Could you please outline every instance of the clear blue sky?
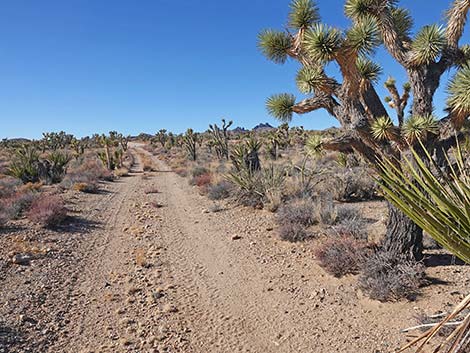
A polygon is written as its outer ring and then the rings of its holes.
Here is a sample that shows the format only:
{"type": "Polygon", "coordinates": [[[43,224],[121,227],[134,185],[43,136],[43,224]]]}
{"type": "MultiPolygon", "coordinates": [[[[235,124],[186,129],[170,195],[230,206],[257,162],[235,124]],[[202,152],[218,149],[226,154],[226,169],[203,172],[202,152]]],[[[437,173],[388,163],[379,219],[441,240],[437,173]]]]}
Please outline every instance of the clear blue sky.
{"type": "MultiPolygon", "coordinates": [[[[189,127],[204,131],[209,123],[216,122],[222,117],[233,119],[235,126],[251,127],[260,122],[278,123],[267,115],[264,104],[266,97],[273,93],[288,92],[297,93],[294,81],[296,64],[280,66],[267,61],[256,49],[257,32],[266,27],[282,29],[286,22],[289,0],[241,0],[235,1],[203,0],[15,0],[3,2],[0,15],[0,137],[40,137],[42,132],[64,130],[79,136],[116,130],[129,134],[144,132],[153,133],[162,127],[179,133],[189,127]]],[[[407,1],[401,3],[413,11],[418,25],[442,21],[442,13],[450,1],[407,1]]],[[[342,1],[318,0],[323,21],[344,28],[348,21],[343,17],[342,1]]],[[[319,129],[331,126],[335,121],[324,112],[317,112],[294,118],[293,124],[319,129]]],[[[378,57],[385,67],[384,79],[391,74],[403,80],[403,73],[380,51],[378,57]]],[[[436,99],[437,113],[441,112],[444,95],[441,90],[436,99]]],[[[469,42],[467,29],[465,42],[469,42]]]]}

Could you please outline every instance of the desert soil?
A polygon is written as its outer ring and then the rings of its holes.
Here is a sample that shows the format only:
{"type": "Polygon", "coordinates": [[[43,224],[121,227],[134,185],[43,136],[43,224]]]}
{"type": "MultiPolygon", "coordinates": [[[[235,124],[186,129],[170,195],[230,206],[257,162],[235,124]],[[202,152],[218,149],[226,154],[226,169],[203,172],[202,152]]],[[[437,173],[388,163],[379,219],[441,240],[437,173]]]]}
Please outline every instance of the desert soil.
{"type": "MultiPolygon", "coordinates": [[[[366,298],[357,287],[357,276],[336,279],[325,273],[315,262],[313,252],[314,242],[291,244],[278,240],[273,214],[221,202],[221,210],[211,213],[213,203],[188,184],[187,180],[176,175],[154,157],[158,171],[144,174],[137,162],[131,175],[103,185],[103,193],[95,194],[64,193],[73,216],[71,223],[62,229],[54,231],[19,224],[0,235],[0,352],[287,352],[390,352],[407,341],[407,337],[399,330],[417,323],[413,316],[422,311],[431,314],[441,310],[448,310],[462,298],[470,284],[468,266],[434,266],[426,271],[435,283],[423,289],[422,294],[415,302],[381,303],[366,298]],[[23,265],[11,263],[11,256],[17,252],[30,254],[23,265]]],[[[361,204],[365,212],[378,208],[377,202],[361,204]]],[[[131,147],[136,158],[143,151],[138,144],[131,147]]]]}

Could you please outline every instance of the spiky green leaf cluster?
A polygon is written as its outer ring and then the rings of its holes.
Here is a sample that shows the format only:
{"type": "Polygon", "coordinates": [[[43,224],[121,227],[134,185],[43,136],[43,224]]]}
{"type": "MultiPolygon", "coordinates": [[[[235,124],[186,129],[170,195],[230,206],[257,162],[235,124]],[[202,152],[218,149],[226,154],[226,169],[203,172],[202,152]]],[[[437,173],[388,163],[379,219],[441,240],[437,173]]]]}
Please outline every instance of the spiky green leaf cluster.
{"type": "Polygon", "coordinates": [[[342,35],[340,30],[321,24],[315,24],[310,29],[305,32],[304,43],[306,51],[313,61],[324,63],[333,60],[343,41],[342,35]]]}
{"type": "Polygon", "coordinates": [[[375,63],[369,59],[363,57],[359,57],[357,60],[357,66],[359,73],[364,80],[374,83],[378,81],[379,77],[382,72],[382,68],[376,63],[375,63]]]}
{"type": "Polygon", "coordinates": [[[376,20],[369,16],[358,22],[347,32],[346,37],[349,48],[350,47],[357,51],[359,54],[364,55],[372,54],[377,47],[381,44],[381,39],[379,31],[376,20]]]}
{"type": "Polygon", "coordinates": [[[406,139],[409,143],[413,143],[424,138],[428,133],[434,134],[438,134],[438,120],[432,115],[426,115],[424,116],[416,115],[408,118],[405,122],[402,129],[403,134],[406,139]]]}
{"type": "Polygon", "coordinates": [[[386,81],[384,82],[384,86],[387,88],[391,88],[395,86],[396,82],[396,80],[392,77],[388,77],[386,81]]]}
{"type": "Polygon", "coordinates": [[[428,25],[430,26],[425,26],[420,30],[411,44],[410,61],[411,64],[416,66],[428,64],[436,60],[439,56],[446,43],[444,34],[441,28],[436,25],[428,25]]]}
{"type": "Polygon", "coordinates": [[[399,38],[402,41],[408,41],[411,34],[411,30],[413,26],[413,20],[408,10],[403,8],[392,8],[391,11],[392,20],[399,38]]]}
{"type": "Polygon", "coordinates": [[[322,154],[323,150],[322,143],[322,139],[321,135],[313,135],[308,138],[306,142],[305,149],[307,155],[313,156],[317,156],[321,154],[322,154]]]}
{"type": "Polygon", "coordinates": [[[372,9],[372,5],[373,5],[371,0],[347,0],[345,4],[344,9],[345,15],[355,21],[359,21],[366,17],[370,16],[372,9]]]}
{"type": "Polygon", "coordinates": [[[428,165],[433,163],[432,156],[428,152],[423,159],[413,150],[413,162],[407,158],[397,166],[394,161],[384,160],[379,166],[381,177],[378,181],[387,199],[400,209],[436,241],[465,262],[470,263],[470,176],[466,168],[462,153],[459,147],[455,153],[456,160],[455,167],[450,162],[451,170],[450,177],[439,179],[434,176],[428,165]]]}
{"type": "Polygon", "coordinates": [[[324,88],[328,83],[328,81],[323,71],[320,67],[302,67],[298,72],[296,77],[296,81],[299,91],[305,94],[312,93],[316,90],[324,88]]]}
{"type": "Polygon", "coordinates": [[[284,122],[288,122],[291,121],[293,112],[292,109],[295,104],[295,96],[287,93],[277,94],[273,95],[267,99],[266,104],[267,110],[269,114],[278,119],[284,122]]]}
{"type": "Polygon", "coordinates": [[[319,12],[317,7],[313,0],[295,0],[290,4],[289,23],[289,27],[296,29],[307,28],[320,20],[319,12]]]}
{"type": "Polygon", "coordinates": [[[447,104],[453,113],[464,118],[468,117],[470,114],[470,63],[460,68],[452,79],[449,84],[448,89],[449,96],[447,100],[447,104]]]}
{"type": "Polygon", "coordinates": [[[281,64],[285,63],[288,57],[288,52],[292,45],[292,40],[290,36],[286,33],[269,29],[268,29],[261,32],[258,36],[258,46],[263,55],[273,62],[281,64]]]}
{"type": "Polygon", "coordinates": [[[371,132],[374,139],[379,140],[391,140],[396,134],[396,130],[394,125],[390,117],[386,116],[381,116],[376,119],[371,125],[371,132]]]}

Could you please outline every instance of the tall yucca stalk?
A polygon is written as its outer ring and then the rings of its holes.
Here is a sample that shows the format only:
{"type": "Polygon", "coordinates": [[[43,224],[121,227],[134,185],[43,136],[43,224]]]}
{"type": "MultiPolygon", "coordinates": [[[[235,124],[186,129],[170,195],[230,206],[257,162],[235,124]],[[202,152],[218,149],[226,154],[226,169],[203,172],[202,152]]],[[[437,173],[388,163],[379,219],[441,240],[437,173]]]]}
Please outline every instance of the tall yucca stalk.
{"type": "Polygon", "coordinates": [[[442,246],[467,263],[470,263],[470,173],[466,167],[462,152],[458,144],[455,153],[455,164],[451,163],[449,159],[450,171],[449,175],[438,179],[427,165],[433,165],[432,157],[422,146],[426,156],[422,158],[412,149],[414,163],[409,159],[405,157],[403,161],[395,163],[391,160],[387,159],[380,163],[379,168],[381,175],[379,182],[387,199],[400,209],[442,246]]]}

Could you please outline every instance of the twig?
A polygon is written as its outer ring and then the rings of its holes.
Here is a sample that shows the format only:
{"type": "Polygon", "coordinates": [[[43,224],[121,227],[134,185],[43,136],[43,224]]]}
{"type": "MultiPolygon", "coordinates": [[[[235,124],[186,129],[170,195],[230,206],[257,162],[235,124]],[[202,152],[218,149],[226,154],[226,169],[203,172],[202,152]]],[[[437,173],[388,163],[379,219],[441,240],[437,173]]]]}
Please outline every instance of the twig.
{"type": "MultiPolygon", "coordinates": [[[[401,330],[402,333],[407,332],[418,329],[425,328],[430,328],[440,324],[439,321],[438,323],[434,323],[424,324],[407,328],[401,330]]],[[[444,324],[443,326],[456,326],[462,323],[463,323],[463,319],[462,321],[450,322],[444,324]]]]}

